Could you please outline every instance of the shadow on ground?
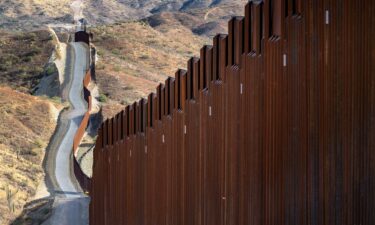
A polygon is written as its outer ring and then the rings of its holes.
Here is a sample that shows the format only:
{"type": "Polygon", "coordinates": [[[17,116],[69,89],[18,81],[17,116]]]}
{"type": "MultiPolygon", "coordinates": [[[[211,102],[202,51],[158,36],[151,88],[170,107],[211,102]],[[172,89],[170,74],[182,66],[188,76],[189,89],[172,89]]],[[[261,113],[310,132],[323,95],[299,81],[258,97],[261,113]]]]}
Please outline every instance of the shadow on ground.
{"type": "Polygon", "coordinates": [[[54,199],[53,197],[48,197],[46,198],[38,199],[30,202],[25,205],[22,214],[15,219],[11,224],[12,225],[37,225],[41,224],[48,219],[51,215],[54,199]]]}

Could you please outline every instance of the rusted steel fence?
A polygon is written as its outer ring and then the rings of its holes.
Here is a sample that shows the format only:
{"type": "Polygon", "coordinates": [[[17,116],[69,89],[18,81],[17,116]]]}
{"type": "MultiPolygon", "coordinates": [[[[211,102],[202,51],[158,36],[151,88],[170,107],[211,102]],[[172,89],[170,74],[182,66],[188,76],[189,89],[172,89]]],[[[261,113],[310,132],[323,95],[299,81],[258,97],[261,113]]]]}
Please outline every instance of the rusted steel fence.
{"type": "Polygon", "coordinates": [[[79,31],[75,33],[75,42],[83,42],[87,44],[88,45],[90,45],[90,34],[88,33],[84,30],[85,31],[81,30],[83,31],[79,31]]]}
{"type": "Polygon", "coordinates": [[[95,150],[91,193],[90,224],[163,225],[316,225],[375,225],[375,217],[375,1],[326,0],[250,1],[245,8],[245,17],[236,17],[229,21],[229,35],[216,35],[212,46],[203,47],[198,58],[192,58],[187,65],[187,71],[179,70],[176,75],[157,87],[156,92],[126,108],[113,118],[105,121],[100,128],[95,150]]]}

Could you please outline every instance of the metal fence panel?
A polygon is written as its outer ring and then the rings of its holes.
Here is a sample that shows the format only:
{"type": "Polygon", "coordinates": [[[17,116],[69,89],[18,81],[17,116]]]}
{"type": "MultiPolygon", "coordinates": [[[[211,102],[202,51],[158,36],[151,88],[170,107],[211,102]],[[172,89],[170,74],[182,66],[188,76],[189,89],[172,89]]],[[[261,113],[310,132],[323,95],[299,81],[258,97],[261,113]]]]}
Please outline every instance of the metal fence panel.
{"type": "Polygon", "coordinates": [[[175,225],[234,225],[238,224],[289,225],[295,224],[328,225],[375,224],[375,215],[372,211],[375,207],[375,62],[375,45],[371,38],[375,35],[374,1],[324,0],[315,1],[283,0],[272,1],[250,1],[245,8],[245,17],[234,17],[229,23],[228,35],[221,34],[214,37],[213,46],[206,46],[201,49],[201,58],[189,59],[187,71],[177,70],[175,77],[158,86],[156,93],[128,107],[112,120],[105,121],[100,129],[94,154],[94,164],[91,191],[90,224],[175,225]]]}

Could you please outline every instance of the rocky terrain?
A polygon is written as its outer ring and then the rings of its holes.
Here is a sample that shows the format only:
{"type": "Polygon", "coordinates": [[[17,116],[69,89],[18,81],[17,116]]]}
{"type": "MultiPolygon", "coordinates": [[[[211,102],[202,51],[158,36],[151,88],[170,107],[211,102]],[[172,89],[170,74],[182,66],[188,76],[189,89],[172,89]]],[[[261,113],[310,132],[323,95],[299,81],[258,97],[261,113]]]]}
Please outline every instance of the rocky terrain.
{"type": "Polygon", "coordinates": [[[98,49],[99,60],[97,71],[98,84],[101,91],[101,96],[99,100],[103,103],[104,118],[109,117],[120,110],[125,106],[155,90],[156,85],[160,82],[164,82],[168,76],[173,76],[177,68],[186,68],[186,63],[190,56],[199,56],[199,49],[206,44],[211,44],[211,37],[219,33],[226,33],[228,18],[234,15],[242,15],[244,1],[163,1],[164,3],[153,1],[138,1],[137,4],[128,4],[135,10],[141,10],[151,15],[136,21],[119,22],[109,25],[94,25],[89,29],[94,35],[94,43],[98,49]]]}
{"type": "Polygon", "coordinates": [[[45,66],[48,62],[54,48],[54,45],[50,34],[47,30],[43,30],[32,32],[16,32],[0,30],[0,84],[9,86],[21,92],[30,92],[34,87],[38,85],[45,72],[51,75],[55,72],[55,68],[45,68],[45,66]]]}
{"type": "Polygon", "coordinates": [[[51,61],[51,56],[56,44],[48,30],[29,31],[15,31],[0,29],[0,224],[7,224],[21,212],[25,203],[33,198],[38,185],[44,174],[42,167],[42,163],[49,140],[55,129],[58,111],[62,107],[59,96],[58,77],[56,69],[51,61]],[[32,96],[43,77],[55,77],[57,81],[56,92],[49,97],[45,96],[32,96]]]}
{"type": "MultiPolygon", "coordinates": [[[[225,33],[228,19],[234,15],[242,15],[246,0],[123,0],[119,1],[107,0],[72,0],[54,1],[32,0],[27,1],[21,0],[6,0],[0,3],[0,26],[9,30],[31,30],[40,29],[47,25],[53,25],[57,27],[65,27],[60,24],[72,24],[75,18],[79,18],[82,14],[88,21],[90,30],[94,35],[94,43],[98,48],[100,62],[98,66],[98,80],[102,95],[100,100],[107,103],[105,109],[111,112],[141,97],[153,89],[158,82],[163,81],[168,76],[172,75],[177,68],[184,68],[188,58],[192,56],[199,56],[199,49],[205,44],[211,44],[210,38],[219,33],[225,33]],[[74,6],[76,12],[72,13],[72,1],[74,6]]],[[[66,32],[66,29],[57,29],[62,32],[66,32]]]]}
{"type": "MultiPolygon", "coordinates": [[[[196,29],[200,35],[205,29],[212,30],[220,28],[227,20],[228,16],[242,14],[242,7],[246,2],[246,0],[124,0],[120,1],[106,0],[77,0],[83,3],[83,16],[88,19],[90,25],[96,25],[111,24],[116,22],[135,21],[149,17],[157,18],[160,13],[165,12],[176,13],[175,18],[183,18],[180,13],[184,14],[194,21],[191,28],[196,29]]],[[[71,6],[72,0],[51,1],[37,0],[5,0],[0,2],[0,28],[5,28],[13,30],[32,30],[39,29],[47,24],[71,24],[74,19],[74,14],[72,14],[71,6]]]]}
{"type": "Polygon", "coordinates": [[[23,210],[23,205],[33,197],[40,180],[43,176],[42,162],[44,157],[46,147],[55,128],[58,112],[57,107],[60,105],[51,103],[49,100],[24,94],[7,87],[0,86],[0,224],[5,224],[16,217],[23,210]]]}
{"type": "Polygon", "coordinates": [[[173,76],[178,67],[186,68],[186,62],[189,57],[199,53],[200,47],[209,42],[208,38],[199,37],[195,35],[189,30],[184,27],[171,25],[166,27],[161,31],[154,29],[146,23],[142,22],[128,22],[109,26],[103,26],[90,30],[96,34],[94,43],[97,47],[99,58],[99,62],[96,68],[98,84],[101,91],[101,96],[99,100],[104,104],[103,111],[105,117],[111,116],[126,105],[131,103],[141,97],[145,97],[149,92],[154,91],[157,84],[164,81],[169,76],[173,76]]]}

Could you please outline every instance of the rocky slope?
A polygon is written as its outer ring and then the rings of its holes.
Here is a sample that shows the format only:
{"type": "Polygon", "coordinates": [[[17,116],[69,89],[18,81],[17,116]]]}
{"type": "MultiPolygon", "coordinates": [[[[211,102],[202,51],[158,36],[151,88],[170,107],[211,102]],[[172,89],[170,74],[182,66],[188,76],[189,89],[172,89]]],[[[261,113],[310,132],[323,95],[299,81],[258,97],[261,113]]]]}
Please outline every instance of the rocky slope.
{"type": "Polygon", "coordinates": [[[33,88],[37,86],[43,75],[52,75],[56,71],[52,68],[45,68],[46,65],[54,49],[54,45],[49,32],[45,30],[43,30],[32,32],[14,32],[2,30],[0,28],[0,84],[7,85],[17,90],[24,92],[31,92],[33,88]]]}
{"type": "Polygon", "coordinates": [[[179,68],[186,68],[186,63],[190,56],[199,56],[199,49],[206,44],[211,44],[211,37],[218,33],[226,33],[228,18],[233,15],[243,15],[243,1],[196,1],[122,1],[122,4],[128,3],[127,7],[137,10],[146,11],[152,15],[137,21],[119,22],[110,25],[92,26],[89,30],[94,33],[94,43],[97,47],[99,54],[99,62],[97,69],[98,84],[102,94],[100,99],[104,104],[103,111],[105,117],[111,116],[125,106],[155,90],[157,84],[164,81],[168,76],[173,76],[175,71],[179,68]]]}
{"type": "Polygon", "coordinates": [[[141,97],[145,97],[150,91],[154,91],[157,84],[164,81],[168,76],[173,76],[177,68],[184,68],[189,57],[199,54],[200,47],[209,42],[208,38],[200,37],[193,34],[190,30],[178,25],[169,24],[160,31],[154,29],[146,23],[141,22],[129,22],[108,26],[102,26],[91,29],[96,35],[93,42],[96,46],[98,51],[99,59],[96,69],[98,84],[102,94],[100,99],[105,105],[104,109],[105,117],[110,116],[126,105],[131,103],[141,97]]]}
{"type": "MultiPolygon", "coordinates": [[[[212,22],[211,17],[206,14],[215,9],[215,21],[218,23],[226,21],[226,16],[241,13],[237,10],[242,10],[242,6],[245,4],[246,0],[114,0],[82,0],[84,17],[88,19],[89,23],[93,25],[108,24],[116,22],[132,21],[146,18],[164,12],[182,12],[192,15],[198,19],[202,25],[208,22],[212,22]],[[224,12],[219,9],[225,9],[224,12]]],[[[30,30],[37,29],[48,24],[72,23],[74,16],[71,9],[72,0],[48,1],[40,0],[5,0],[0,2],[0,28],[5,28],[15,30],[30,30]]]]}
{"type": "Polygon", "coordinates": [[[42,161],[44,157],[44,151],[55,128],[58,114],[56,107],[60,108],[59,87],[58,75],[54,64],[50,62],[55,43],[48,30],[41,30],[30,32],[12,31],[0,29],[0,224],[6,224],[20,213],[25,203],[32,198],[40,181],[43,177],[42,161]],[[50,97],[43,96],[37,97],[30,94],[35,92],[38,85],[43,77],[47,77],[53,80],[57,79],[55,87],[56,93],[51,93],[50,97]]]}
{"type": "Polygon", "coordinates": [[[43,176],[42,162],[44,155],[44,150],[47,145],[56,125],[57,108],[49,101],[13,90],[7,87],[0,86],[0,224],[5,224],[16,217],[21,211],[24,205],[34,194],[40,180],[43,176]]]}

